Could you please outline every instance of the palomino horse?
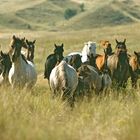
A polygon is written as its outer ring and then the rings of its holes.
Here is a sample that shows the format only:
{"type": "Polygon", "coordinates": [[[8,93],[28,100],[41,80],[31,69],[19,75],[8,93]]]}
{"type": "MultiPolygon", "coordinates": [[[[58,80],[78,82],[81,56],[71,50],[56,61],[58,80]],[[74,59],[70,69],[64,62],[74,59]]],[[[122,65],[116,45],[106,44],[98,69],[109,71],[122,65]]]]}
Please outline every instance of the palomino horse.
{"type": "Polygon", "coordinates": [[[44,77],[45,79],[46,77],[49,81],[49,77],[52,70],[59,61],[60,63],[63,58],[63,54],[64,50],[63,48],[63,44],[61,45],[56,45],[55,43],[55,46],[54,53],[49,55],[46,60],[45,64],[44,77]]]}
{"type": "Polygon", "coordinates": [[[21,39],[17,37],[13,36],[10,46],[10,50],[9,52],[12,62],[12,66],[9,72],[9,81],[13,88],[15,87],[20,88],[29,88],[29,89],[33,87],[35,84],[37,80],[37,74],[33,63],[27,60],[27,61],[25,60],[21,54],[21,49],[24,43],[24,40],[26,39],[21,39]]]}
{"type": "Polygon", "coordinates": [[[103,69],[106,68],[107,64],[107,60],[108,56],[112,55],[112,48],[110,43],[108,42],[110,41],[102,41],[101,44],[101,46],[104,50],[104,54],[102,55],[97,55],[96,58],[96,62],[97,68],[101,71],[105,70],[103,69]]]}
{"type": "Polygon", "coordinates": [[[73,67],[68,64],[63,60],[56,66],[55,66],[51,72],[49,81],[50,87],[54,94],[55,96],[57,93],[61,93],[62,100],[63,99],[67,99],[72,107],[74,104],[74,91],[75,91],[78,84],[78,79],[76,71],[73,67]]]}
{"type": "Polygon", "coordinates": [[[133,87],[135,87],[136,89],[137,85],[137,81],[139,77],[140,73],[140,52],[135,52],[134,50],[134,55],[131,56],[129,60],[129,63],[132,70],[131,74],[132,86],[133,87]]]}
{"type": "Polygon", "coordinates": [[[3,53],[1,50],[0,55],[0,72],[1,70],[0,75],[0,85],[4,83],[7,83],[5,84],[9,83],[8,79],[8,75],[11,67],[12,65],[12,61],[11,63],[10,57],[8,53],[3,53]]]}
{"type": "Polygon", "coordinates": [[[125,43],[126,40],[122,41],[124,42],[118,42],[116,39],[116,49],[115,53],[110,56],[108,56],[107,63],[108,69],[109,67],[111,77],[113,81],[115,80],[117,84],[118,87],[124,87],[125,89],[127,81],[130,74],[130,67],[128,57],[127,51],[125,43]]]}

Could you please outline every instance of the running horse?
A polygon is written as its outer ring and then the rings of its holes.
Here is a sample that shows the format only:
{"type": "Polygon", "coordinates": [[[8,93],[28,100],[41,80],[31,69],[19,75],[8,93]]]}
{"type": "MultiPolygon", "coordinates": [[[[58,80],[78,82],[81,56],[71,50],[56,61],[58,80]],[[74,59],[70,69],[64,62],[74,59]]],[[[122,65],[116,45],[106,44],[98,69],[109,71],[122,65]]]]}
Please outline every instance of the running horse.
{"type": "Polygon", "coordinates": [[[22,89],[24,88],[31,89],[35,84],[37,80],[37,75],[34,65],[31,61],[26,60],[24,56],[21,53],[21,49],[25,43],[25,38],[21,39],[13,35],[12,40],[10,44],[10,48],[9,53],[11,58],[12,64],[12,66],[9,72],[9,81],[13,89],[14,88],[22,89]]]}

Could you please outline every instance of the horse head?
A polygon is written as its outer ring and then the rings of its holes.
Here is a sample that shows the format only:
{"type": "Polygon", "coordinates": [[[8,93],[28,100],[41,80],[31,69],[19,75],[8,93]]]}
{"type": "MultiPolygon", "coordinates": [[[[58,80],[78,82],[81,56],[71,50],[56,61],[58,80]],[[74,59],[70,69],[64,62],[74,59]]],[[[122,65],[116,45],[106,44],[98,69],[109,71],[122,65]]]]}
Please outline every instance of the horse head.
{"type": "Polygon", "coordinates": [[[96,53],[96,42],[88,41],[89,42],[85,43],[85,45],[83,49],[84,52],[85,50],[85,54],[90,55],[94,55],[95,57],[96,53]],[[84,48],[85,48],[85,49],[84,50],[84,48]]]}
{"type": "Polygon", "coordinates": [[[74,54],[76,55],[72,55],[72,56],[69,63],[70,63],[70,65],[74,67],[76,70],[77,71],[79,67],[80,67],[82,63],[81,59],[81,55],[79,54],[74,54]]]}
{"type": "Polygon", "coordinates": [[[116,50],[119,51],[123,51],[123,50],[127,51],[126,44],[125,45],[126,39],[123,40],[125,41],[118,41],[116,38],[116,50]]]}
{"type": "Polygon", "coordinates": [[[12,40],[10,44],[10,49],[9,53],[11,54],[12,60],[13,62],[17,60],[17,59],[21,54],[21,49],[25,44],[25,38],[19,39],[21,38],[19,38],[14,35],[13,34],[12,40]]]}
{"type": "Polygon", "coordinates": [[[27,60],[31,61],[32,62],[33,62],[34,56],[35,44],[36,40],[32,41],[28,41],[26,38],[27,50],[27,60]]]}
{"type": "Polygon", "coordinates": [[[110,43],[107,43],[105,49],[104,47],[104,52],[106,56],[109,55],[113,54],[112,53],[112,48],[110,43]]]}
{"type": "Polygon", "coordinates": [[[88,60],[89,65],[94,66],[92,67],[97,67],[96,64],[96,56],[95,56],[92,54],[87,56],[89,61],[88,60]]]}
{"type": "Polygon", "coordinates": [[[59,61],[60,62],[63,58],[63,54],[64,50],[63,47],[63,43],[60,45],[58,45],[54,44],[55,48],[54,51],[55,56],[56,54],[57,61],[59,61]]]}

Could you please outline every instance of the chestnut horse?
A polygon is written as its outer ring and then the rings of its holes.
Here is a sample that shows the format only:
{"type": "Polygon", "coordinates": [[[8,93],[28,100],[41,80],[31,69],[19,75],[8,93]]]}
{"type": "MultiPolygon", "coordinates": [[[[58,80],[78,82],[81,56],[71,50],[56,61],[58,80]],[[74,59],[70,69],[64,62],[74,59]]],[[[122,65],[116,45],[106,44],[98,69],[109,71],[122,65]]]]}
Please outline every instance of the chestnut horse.
{"type": "Polygon", "coordinates": [[[111,45],[109,41],[102,41],[100,44],[100,45],[104,50],[104,54],[102,55],[97,55],[96,58],[96,65],[99,70],[101,71],[105,70],[103,69],[106,68],[107,62],[108,55],[109,57],[112,53],[112,49],[111,45]]]}
{"type": "Polygon", "coordinates": [[[132,87],[135,87],[136,89],[137,85],[137,81],[139,77],[140,73],[140,52],[135,52],[134,50],[134,55],[131,56],[129,60],[129,63],[131,67],[132,71],[131,73],[132,87]]]}

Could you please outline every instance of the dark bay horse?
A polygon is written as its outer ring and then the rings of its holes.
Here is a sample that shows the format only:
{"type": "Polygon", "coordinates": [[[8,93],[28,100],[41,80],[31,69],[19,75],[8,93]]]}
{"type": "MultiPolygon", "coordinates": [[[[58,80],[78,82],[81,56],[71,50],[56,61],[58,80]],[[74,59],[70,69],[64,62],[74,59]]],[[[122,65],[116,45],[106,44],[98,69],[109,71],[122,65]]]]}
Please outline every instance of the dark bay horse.
{"type": "Polygon", "coordinates": [[[102,55],[97,55],[96,58],[96,62],[97,68],[101,71],[103,71],[107,64],[107,60],[108,56],[112,55],[113,53],[112,54],[112,49],[111,45],[109,41],[104,41],[103,43],[102,41],[102,46],[101,46],[104,50],[104,54],[102,55]]]}
{"type": "Polygon", "coordinates": [[[107,65],[110,71],[110,73],[112,80],[116,82],[118,88],[119,87],[124,87],[125,89],[127,81],[130,75],[130,69],[129,60],[127,52],[126,43],[125,45],[126,39],[122,42],[120,42],[116,40],[116,44],[117,42],[116,46],[114,54],[113,54],[109,56],[108,57],[107,61],[107,65]]]}
{"type": "Polygon", "coordinates": [[[32,41],[28,41],[26,38],[26,42],[27,46],[26,44],[27,48],[27,60],[32,61],[30,62],[34,62],[34,58],[35,44],[36,40],[32,41]]]}
{"type": "Polygon", "coordinates": [[[52,70],[56,65],[59,61],[60,63],[62,59],[63,60],[64,57],[63,56],[64,49],[63,48],[63,43],[60,45],[58,45],[54,44],[55,48],[54,49],[54,53],[49,55],[46,59],[45,66],[44,74],[44,78],[48,79],[49,81],[50,74],[52,70]]]}
{"type": "Polygon", "coordinates": [[[12,61],[11,63],[10,57],[8,53],[3,53],[1,50],[0,55],[0,74],[1,76],[0,77],[1,81],[0,79],[0,84],[7,83],[5,84],[9,83],[8,79],[8,75],[11,67],[12,65],[12,61]]]}

